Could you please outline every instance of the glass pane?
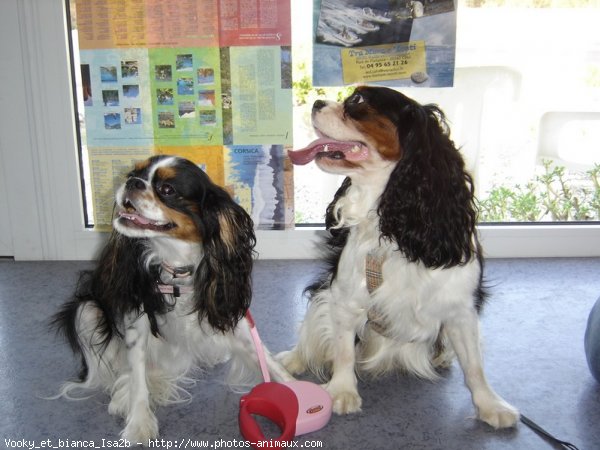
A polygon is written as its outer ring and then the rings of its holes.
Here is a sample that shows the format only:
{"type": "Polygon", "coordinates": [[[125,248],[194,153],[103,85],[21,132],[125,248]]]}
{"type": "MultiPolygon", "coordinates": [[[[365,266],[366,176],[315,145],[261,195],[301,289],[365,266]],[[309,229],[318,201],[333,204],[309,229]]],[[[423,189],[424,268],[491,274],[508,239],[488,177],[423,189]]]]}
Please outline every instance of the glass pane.
{"type": "MultiPolygon", "coordinates": [[[[458,10],[455,86],[446,89],[409,88],[400,90],[421,103],[438,103],[450,119],[453,139],[462,151],[470,171],[474,175],[482,222],[527,222],[600,221],[600,35],[596,30],[600,19],[600,6],[593,0],[540,1],[536,0],[460,0],[458,10]]],[[[310,89],[311,27],[294,27],[295,145],[301,146],[313,137],[310,125],[310,107],[316,98],[336,99],[344,96],[348,89],[310,89]]],[[[295,169],[295,203],[297,224],[322,223],[325,208],[342,180],[322,173],[313,167],[295,169]]],[[[312,19],[309,9],[296,8],[294,15],[298,23],[309,23],[312,19]]]]}

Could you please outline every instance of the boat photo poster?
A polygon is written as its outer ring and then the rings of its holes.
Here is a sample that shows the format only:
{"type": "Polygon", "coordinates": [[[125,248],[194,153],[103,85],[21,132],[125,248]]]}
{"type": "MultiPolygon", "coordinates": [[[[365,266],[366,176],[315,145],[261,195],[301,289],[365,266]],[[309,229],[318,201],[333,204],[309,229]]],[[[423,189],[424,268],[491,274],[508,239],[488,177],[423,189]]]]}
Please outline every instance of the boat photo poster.
{"type": "Polygon", "coordinates": [[[456,9],[454,0],[425,0],[417,1],[395,0],[314,0],[313,25],[314,34],[313,51],[313,86],[336,86],[360,83],[378,83],[396,87],[453,87],[456,43],[456,9]]]}

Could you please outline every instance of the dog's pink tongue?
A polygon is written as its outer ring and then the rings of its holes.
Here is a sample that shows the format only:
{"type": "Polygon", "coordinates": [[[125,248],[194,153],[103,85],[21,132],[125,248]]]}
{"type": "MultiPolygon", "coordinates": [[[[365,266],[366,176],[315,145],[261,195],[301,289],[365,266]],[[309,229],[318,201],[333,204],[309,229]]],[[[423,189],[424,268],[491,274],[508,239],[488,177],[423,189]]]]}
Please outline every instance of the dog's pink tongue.
{"type": "Polygon", "coordinates": [[[119,216],[138,223],[145,225],[146,225],[152,222],[148,219],[138,214],[123,212],[119,212],[119,216]]]}
{"type": "Polygon", "coordinates": [[[368,155],[368,151],[366,147],[359,142],[351,141],[339,141],[327,138],[321,138],[314,141],[304,148],[299,150],[288,151],[288,154],[293,164],[300,165],[305,165],[312,161],[320,153],[325,153],[342,152],[347,160],[353,161],[364,160],[368,155]]]}

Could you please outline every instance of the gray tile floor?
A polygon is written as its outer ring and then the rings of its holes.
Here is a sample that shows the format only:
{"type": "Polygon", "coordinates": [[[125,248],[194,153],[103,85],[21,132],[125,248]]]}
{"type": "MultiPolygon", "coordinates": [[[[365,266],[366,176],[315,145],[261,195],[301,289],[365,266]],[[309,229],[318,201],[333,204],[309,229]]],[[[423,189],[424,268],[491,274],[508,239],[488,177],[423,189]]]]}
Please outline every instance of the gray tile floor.
{"type": "MultiPolygon", "coordinates": [[[[524,259],[488,261],[487,276],[493,286],[493,294],[482,315],[485,360],[488,377],[496,391],[546,428],[583,449],[600,449],[600,386],[589,373],[583,351],[583,336],[588,313],[600,292],[600,259],[524,259]]],[[[84,401],[48,400],[43,398],[55,394],[62,381],[76,375],[78,367],[67,346],[48,329],[47,320],[72,291],[78,270],[92,266],[89,262],[0,262],[0,447],[9,447],[12,440],[27,440],[40,447],[45,440],[56,447],[78,440],[92,440],[98,448],[117,438],[122,426],[121,420],[107,414],[107,397],[101,394],[84,401]]],[[[400,375],[358,384],[363,398],[363,412],[348,416],[334,416],[326,428],[298,439],[299,445],[308,445],[312,441],[321,442],[324,449],[366,448],[371,449],[544,449],[553,447],[522,425],[512,430],[496,431],[472,419],[474,412],[459,369],[456,364],[435,384],[400,375]]],[[[303,288],[320,269],[316,261],[258,261],[255,267],[253,312],[264,342],[275,352],[290,348],[296,340],[295,330],[305,311],[306,303],[301,294],[303,288]]],[[[218,369],[204,376],[192,390],[195,399],[189,404],[159,408],[157,412],[164,444],[204,440],[208,444],[239,444],[237,409],[240,395],[230,391],[220,383],[222,370],[218,369]]]]}

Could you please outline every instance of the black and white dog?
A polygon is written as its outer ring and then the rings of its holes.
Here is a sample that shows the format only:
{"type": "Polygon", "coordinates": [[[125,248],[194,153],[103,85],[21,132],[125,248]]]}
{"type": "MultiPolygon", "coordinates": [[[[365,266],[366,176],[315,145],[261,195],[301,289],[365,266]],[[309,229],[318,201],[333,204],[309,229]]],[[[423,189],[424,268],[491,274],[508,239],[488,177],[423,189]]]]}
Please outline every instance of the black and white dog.
{"type": "Polygon", "coordinates": [[[346,175],[345,180],[327,209],[326,224],[331,233],[328,243],[330,267],[324,277],[307,289],[310,295],[309,309],[301,327],[299,343],[292,351],[279,355],[292,374],[310,370],[328,379],[327,389],[334,399],[334,412],[350,413],[362,409],[356,374],[377,375],[399,370],[409,372],[426,379],[436,379],[436,368],[447,366],[456,353],[480,419],[497,428],[514,426],[520,414],[492,390],[485,378],[480,350],[478,313],[484,300],[482,281],[483,260],[476,234],[476,210],[471,176],[465,171],[462,157],[450,138],[443,112],[434,105],[421,105],[396,91],[377,87],[359,87],[343,103],[316,100],[312,112],[313,125],[320,138],[304,149],[289,153],[294,164],[306,164],[313,160],[325,172],[346,175]]]}
{"type": "MultiPolygon", "coordinates": [[[[82,356],[82,369],[79,382],[67,382],[60,393],[67,398],[77,389],[100,389],[110,394],[109,412],[127,418],[122,437],[133,443],[144,443],[158,436],[158,423],[153,411],[156,406],[180,401],[188,396],[181,384],[195,368],[208,368],[232,358],[231,383],[242,382],[241,376],[250,372],[259,373],[255,350],[246,316],[252,295],[251,276],[255,238],[252,221],[246,212],[232,200],[226,191],[212,183],[208,176],[189,160],[171,156],[154,156],[134,168],[116,194],[117,212],[112,233],[93,271],[83,273],[73,299],[55,316],[55,322],[65,334],[73,350],[82,356]]],[[[269,369],[276,380],[290,381],[291,376],[267,354],[269,369]]]]}

